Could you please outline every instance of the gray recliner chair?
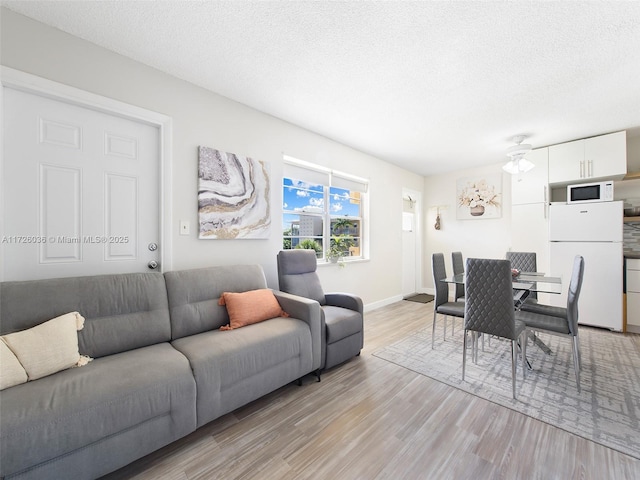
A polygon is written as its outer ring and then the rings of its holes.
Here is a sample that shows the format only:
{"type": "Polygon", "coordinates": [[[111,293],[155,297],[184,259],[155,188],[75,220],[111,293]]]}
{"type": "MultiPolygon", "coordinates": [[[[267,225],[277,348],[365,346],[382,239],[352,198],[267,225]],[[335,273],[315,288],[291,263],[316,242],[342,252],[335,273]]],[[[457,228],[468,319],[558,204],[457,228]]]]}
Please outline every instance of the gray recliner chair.
{"type": "Polygon", "coordinates": [[[320,380],[320,370],[328,369],[360,354],[364,342],[363,313],[363,303],[360,297],[346,293],[324,293],[316,271],[317,265],[315,250],[301,249],[279,251],[277,258],[279,289],[284,292],[316,300],[320,303],[322,314],[321,338],[322,342],[322,356],[320,369],[317,373],[320,380]]]}

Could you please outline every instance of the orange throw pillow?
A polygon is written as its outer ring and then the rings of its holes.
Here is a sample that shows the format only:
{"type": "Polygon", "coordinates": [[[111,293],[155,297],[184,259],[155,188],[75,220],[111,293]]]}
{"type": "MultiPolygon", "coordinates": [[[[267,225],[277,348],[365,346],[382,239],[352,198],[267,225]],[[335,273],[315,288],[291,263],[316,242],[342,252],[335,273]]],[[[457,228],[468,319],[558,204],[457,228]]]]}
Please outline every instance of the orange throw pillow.
{"type": "Polygon", "coordinates": [[[219,300],[218,305],[226,305],[230,321],[229,325],[221,326],[219,330],[230,330],[259,322],[265,320],[281,316],[288,317],[289,315],[282,310],[272,291],[268,289],[260,289],[239,293],[227,292],[223,292],[219,300]]]}

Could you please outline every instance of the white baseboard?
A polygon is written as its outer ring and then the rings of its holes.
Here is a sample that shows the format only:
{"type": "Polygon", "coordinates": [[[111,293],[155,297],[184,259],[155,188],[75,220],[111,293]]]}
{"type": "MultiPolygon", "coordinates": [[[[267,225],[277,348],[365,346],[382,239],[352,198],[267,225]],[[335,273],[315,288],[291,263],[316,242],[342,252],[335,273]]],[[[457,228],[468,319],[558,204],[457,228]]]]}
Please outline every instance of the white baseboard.
{"type": "Polygon", "coordinates": [[[640,326],[632,325],[631,325],[627,323],[627,325],[626,332],[640,334],[640,326]]]}
{"type": "MultiPolygon", "coordinates": [[[[391,297],[378,301],[368,304],[364,305],[364,310],[365,312],[374,310],[397,302],[402,300],[406,297],[403,295],[398,295],[391,297]]],[[[421,289],[418,293],[427,293],[435,296],[435,292],[433,288],[427,289],[421,289]]]]}
{"type": "Polygon", "coordinates": [[[366,312],[370,311],[392,304],[397,302],[403,300],[403,295],[398,295],[392,297],[368,304],[364,305],[364,311],[366,312]]]}

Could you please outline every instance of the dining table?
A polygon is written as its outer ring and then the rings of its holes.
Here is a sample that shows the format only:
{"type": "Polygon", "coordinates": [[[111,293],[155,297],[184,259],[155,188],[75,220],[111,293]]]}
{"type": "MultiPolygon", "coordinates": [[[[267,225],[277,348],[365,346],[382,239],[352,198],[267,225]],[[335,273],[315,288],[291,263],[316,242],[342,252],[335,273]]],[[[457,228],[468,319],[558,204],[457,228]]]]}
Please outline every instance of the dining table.
{"type": "MultiPolygon", "coordinates": [[[[562,277],[547,276],[544,272],[527,272],[523,271],[514,273],[512,281],[514,301],[514,308],[518,310],[530,292],[557,294],[562,294],[562,277]]],[[[537,336],[531,331],[529,337],[542,351],[549,355],[551,354],[550,348],[537,336]]],[[[465,280],[465,273],[460,273],[440,280],[446,283],[459,284],[464,284],[465,280]]]]}
{"type": "MultiPolygon", "coordinates": [[[[532,292],[558,294],[562,294],[562,277],[556,277],[548,276],[543,272],[520,272],[513,276],[514,301],[517,292],[532,292]]],[[[447,283],[460,284],[464,284],[465,278],[465,273],[460,273],[441,280],[447,283]]]]}

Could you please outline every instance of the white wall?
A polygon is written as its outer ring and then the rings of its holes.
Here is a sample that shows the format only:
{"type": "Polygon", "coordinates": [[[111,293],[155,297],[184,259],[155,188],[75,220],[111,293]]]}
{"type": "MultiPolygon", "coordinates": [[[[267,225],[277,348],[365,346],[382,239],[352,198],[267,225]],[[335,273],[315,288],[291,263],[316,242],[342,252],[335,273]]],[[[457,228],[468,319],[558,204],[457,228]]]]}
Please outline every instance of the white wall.
{"type": "Polygon", "coordinates": [[[282,200],[281,181],[283,153],[370,179],[370,261],[350,264],[343,268],[328,266],[318,269],[325,291],[348,291],[361,295],[366,305],[379,304],[401,295],[401,262],[398,256],[401,243],[402,187],[422,191],[424,178],[340,144],[163,73],[92,44],[2,8],[1,13],[1,63],[6,66],[170,116],[173,120],[173,269],[180,269],[238,263],[257,263],[263,265],[270,287],[277,288],[276,255],[282,246],[281,231],[282,200]],[[267,161],[271,168],[271,196],[272,230],[269,240],[197,240],[197,148],[199,144],[267,161]],[[190,236],[178,236],[179,220],[188,220],[192,227],[190,236]]]}
{"type": "MultiPolygon", "coordinates": [[[[423,282],[427,291],[433,293],[433,280],[431,264],[432,253],[440,252],[444,253],[447,273],[452,275],[451,252],[461,250],[465,259],[469,257],[492,258],[504,258],[505,254],[511,247],[511,176],[502,170],[502,166],[506,161],[506,156],[504,161],[490,166],[473,169],[462,170],[447,174],[426,177],[424,184],[424,204],[425,214],[424,239],[423,282]],[[459,178],[498,174],[502,174],[502,215],[501,219],[456,220],[456,182],[459,178]],[[441,230],[437,231],[434,227],[438,206],[440,207],[441,223],[441,230]]],[[[628,172],[640,172],[640,133],[627,138],[628,172]]],[[[640,179],[615,182],[615,200],[640,197],[640,179]]]]}
{"type": "Polygon", "coordinates": [[[451,252],[461,251],[465,259],[469,257],[486,258],[504,258],[511,242],[511,176],[502,170],[504,162],[484,167],[463,170],[441,175],[426,177],[424,185],[424,207],[425,211],[424,240],[424,267],[423,280],[427,291],[433,293],[433,279],[431,259],[433,253],[444,253],[447,274],[452,275],[451,252]],[[457,203],[456,184],[458,179],[468,177],[478,177],[497,174],[502,175],[502,217],[493,219],[456,220],[457,203]],[[434,229],[438,207],[440,211],[441,230],[434,229]]]}
{"type": "Polygon", "coordinates": [[[640,173],[640,133],[629,136],[628,132],[627,141],[627,167],[628,173],[640,173]]]}

